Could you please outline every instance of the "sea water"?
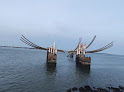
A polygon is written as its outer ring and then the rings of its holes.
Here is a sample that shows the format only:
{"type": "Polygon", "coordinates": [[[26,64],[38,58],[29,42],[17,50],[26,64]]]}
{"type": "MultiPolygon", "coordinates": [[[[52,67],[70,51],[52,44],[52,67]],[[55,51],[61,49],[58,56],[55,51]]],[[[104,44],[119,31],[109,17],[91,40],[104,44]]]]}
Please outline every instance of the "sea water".
{"type": "Polygon", "coordinates": [[[58,52],[57,57],[57,62],[56,66],[48,67],[47,68],[46,61],[47,52],[42,50],[30,49],[9,48],[0,48],[0,92],[66,92],[69,88],[76,87],[78,88],[83,86],[88,85],[92,87],[101,87],[105,88],[107,86],[114,86],[112,87],[124,86],[124,56],[122,55],[103,54],[99,53],[94,53],[88,54],[86,55],[91,57],[91,64],[90,69],[84,69],[80,67],[76,66],[75,60],[75,56],[73,59],[68,57],[67,58],[68,53],[64,53],[58,52]]]}

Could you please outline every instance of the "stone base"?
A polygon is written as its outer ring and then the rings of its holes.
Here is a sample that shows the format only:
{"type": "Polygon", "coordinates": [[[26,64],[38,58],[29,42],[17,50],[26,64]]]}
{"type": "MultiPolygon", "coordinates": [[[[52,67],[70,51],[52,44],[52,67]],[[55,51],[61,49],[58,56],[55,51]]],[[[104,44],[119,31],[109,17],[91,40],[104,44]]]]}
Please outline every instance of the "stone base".
{"type": "Polygon", "coordinates": [[[47,64],[46,62],[47,67],[56,67],[56,63],[47,62],[47,64]]]}
{"type": "Polygon", "coordinates": [[[57,55],[47,52],[47,63],[56,64],[57,56],[57,55]]]}
{"type": "Polygon", "coordinates": [[[89,72],[90,70],[90,65],[87,65],[79,63],[80,64],[76,64],[76,66],[82,70],[84,72],[89,72]]]}
{"type": "Polygon", "coordinates": [[[91,58],[89,57],[81,57],[78,55],[76,55],[76,64],[89,65],[91,64],[91,58]]]}

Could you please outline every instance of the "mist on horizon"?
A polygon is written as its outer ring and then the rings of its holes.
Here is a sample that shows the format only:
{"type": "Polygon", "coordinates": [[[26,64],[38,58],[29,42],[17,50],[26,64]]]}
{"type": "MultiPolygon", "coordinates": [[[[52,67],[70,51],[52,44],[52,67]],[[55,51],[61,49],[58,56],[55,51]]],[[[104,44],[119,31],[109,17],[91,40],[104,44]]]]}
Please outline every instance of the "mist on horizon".
{"type": "Polygon", "coordinates": [[[100,53],[106,53],[124,55],[124,35],[123,37],[124,31],[124,26],[123,28],[124,22],[124,13],[123,11],[124,7],[123,5],[124,1],[122,0],[116,1],[118,0],[106,0],[102,1],[96,0],[97,1],[87,0],[88,1],[82,0],[76,0],[78,1],[70,0],[45,0],[47,1],[41,0],[36,0],[38,1],[32,0],[10,0],[0,1],[0,46],[23,46],[28,47],[27,45],[20,41],[20,38],[22,34],[24,35],[33,42],[43,47],[48,47],[54,44],[52,43],[56,41],[56,47],[60,49],[66,50],[70,50],[75,49],[78,43],[79,39],[79,37],[82,37],[82,42],[84,42],[88,45],[94,36],[96,35],[96,38],[92,45],[87,49],[89,50],[93,50],[98,49],[106,45],[112,41],[114,41],[114,45],[113,47],[102,52],[100,53]]]}

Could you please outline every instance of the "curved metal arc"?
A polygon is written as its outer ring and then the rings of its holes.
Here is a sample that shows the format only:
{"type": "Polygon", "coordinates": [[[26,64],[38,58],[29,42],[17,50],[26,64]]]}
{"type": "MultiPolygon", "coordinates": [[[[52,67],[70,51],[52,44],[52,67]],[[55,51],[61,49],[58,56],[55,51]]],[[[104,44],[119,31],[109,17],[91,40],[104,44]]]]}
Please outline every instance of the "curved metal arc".
{"type": "Polygon", "coordinates": [[[104,49],[109,47],[114,44],[113,43],[112,41],[111,43],[110,43],[107,45],[97,50],[99,50],[104,49]]]}
{"type": "Polygon", "coordinates": [[[36,45],[30,41],[25,37],[22,35],[24,37],[20,37],[25,41],[22,42],[27,41],[25,43],[29,44],[28,45],[36,48],[39,49],[47,50],[47,48],[39,47],[41,46],[36,45]]]}
{"type": "MultiPolygon", "coordinates": [[[[91,51],[86,51],[86,53],[90,53],[99,52],[109,48],[113,46],[113,40],[112,42],[105,46],[99,49],[91,51]]],[[[68,51],[68,53],[76,53],[76,51],[68,51]]]]}
{"type": "Polygon", "coordinates": [[[33,44],[37,47],[41,47],[33,43],[24,36],[22,35],[21,39],[23,37],[25,40],[33,44]]]}
{"type": "MultiPolygon", "coordinates": [[[[27,38],[22,35],[21,39],[20,40],[26,44],[37,49],[49,50],[46,48],[44,48],[37,45],[28,40],[27,38]]],[[[57,51],[62,52],[66,53],[65,52],[65,51],[57,49],[57,51]]]]}
{"type": "MultiPolygon", "coordinates": [[[[31,43],[28,42],[22,39],[19,39],[28,45],[33,47],[37,49],[40,49],[40,47],[37,47],[31,43]]],[[[45,48],[44,50],[46,50],[45,48]]]]}
{"type": "Polygon", "coordinates": [[[36,47],[25,41],[21,39],[20,38],[21,41],[30,46],[36,48],[36,47]]]}
{"type": "Polygon", "coordinates": [[[109,47],[102,49],[101,49],[97,51],[102,51],[109,48],[113,46],[114,45],[110,45],[109,47]]]}
{"type": "Polygon", "coordinates": [[[109,47],[102,49],[95,50],[91,51],[87,51],[86,53],[90,53],[99,52],[109,48],[113,46],[114,45],[110,45],[109,47]]]}
{"type": "Polygon", "coordinates": [[[78,44],[74,51],[76,50],[81,42],[82,38],[80,36],[78,44]]]}
{"type": "MultiPolygon", "coordinates": [[[[102,50],[90,51],[85,52],[87,53],[92,53],[99,52],[105,50],[106,49],[103,49],[102,50]]],[[[111,47],[113,46],[108,47],[110,48],[111,47]]],[[[108,49],[107,47],[106,50],[107,49],[108,49]]]]}
{"type": "Polygon", "coordinates": [[[38,47],[40,46],[37,47],[33,44],[24,40],[21,40],[28,45],[33,47],[37,49],[48,50],[46,48],[38,47]]]}
{"type": "Polygon", "coordinates": [[[65,51],[57,49],[57,51],[62,52],[66,53],[65,52],[65,51]]]}
{"type": "Polygon", "coordinates": [[[76,53],[76,51],[68,51],[68,53],[76,53]]]}
{"type": "MultiPolygon", "coordinates": [[[[34,45],[23,38],[22,39],[22,36],[20,40],[24,40],[23,41],[30,44],[30,45],[34,45]]],[[[35,45],[35,47],[36,47],[36,46],[35,45]]]]}
{"type": "Polygon", "coordinates": [[[37,48],[37,46],[24,39],[21,37],[21,39],[19,40],[21,40],[28,45],[33,47],[37,48]]]}
{"type": "Polygon", "coordinates": [[[107,45],[99,49],[91,51],[86,51],[86,53],[90,53],[99,52],[109,48],[113,46],[113,42],[112,42],[107,45]]]}
{"type": "Polygon", "coordinates": [[[86,48],[86,49],[92,44],[96,37],[96,34],[90,43],[86,48]]]}
{"type": "MultiPolygon", "coordinates": [[[[76,51],[80,43],[81,43],[82,37],[80,37],[79,40],[77,47],[73,50],[76,51]]],[[[69,57],[71,53],[68,55],[66,56],[69,57]]]]}
{"type": "Polygon", "coordinates": [[[100,50],[106,49],[112,46],[113,46],[113,42],[112,42],[107,45],[99,49],[97,49],[97,51],[100,50]]]}

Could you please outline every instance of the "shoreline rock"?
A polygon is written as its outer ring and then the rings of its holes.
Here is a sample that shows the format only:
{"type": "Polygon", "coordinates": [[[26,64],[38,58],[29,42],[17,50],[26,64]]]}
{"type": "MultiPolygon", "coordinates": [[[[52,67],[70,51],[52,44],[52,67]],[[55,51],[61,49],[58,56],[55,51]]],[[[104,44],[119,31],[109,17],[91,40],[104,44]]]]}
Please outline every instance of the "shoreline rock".
{"type": "Polygon", "coordinates": [[[124,92],[124,87],[120,86],[117,87],[119,88],[112,87],[100,88],[90,87],[89,85],[85,85],[87,86],[76,88],[78,87],[74,87],[67,90],[66,92],[124,92]]]}

